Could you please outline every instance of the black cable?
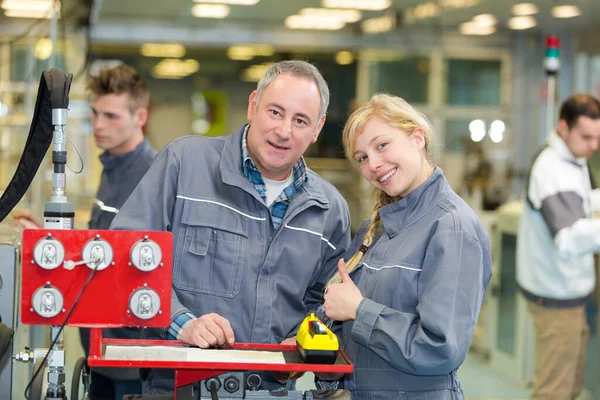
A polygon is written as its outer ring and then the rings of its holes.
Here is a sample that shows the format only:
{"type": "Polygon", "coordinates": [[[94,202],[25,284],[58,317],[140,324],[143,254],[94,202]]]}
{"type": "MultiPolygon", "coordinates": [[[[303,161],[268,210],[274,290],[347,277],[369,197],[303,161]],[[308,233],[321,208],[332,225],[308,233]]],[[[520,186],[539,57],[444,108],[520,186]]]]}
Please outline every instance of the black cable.
{"type": "Polygon", "coordinates": [[[71,384],[71,394],[70,398],[73,400],[79,400],[79,394],[80,378],[82,374],[85,367],[86,361],[87,361],[85,357],[80,357],[76,362],[73,373],[71,384]]]}
{"type": "Polygon", "coordinates": [[[211,400],[218,400],[217,390],[216,383],[215,381],[211,381],[210,386],[211,400]]]}
{"type": "Polygon", "coordinates": [[[58,340],[64,328],[70,317],[74,311],[80,299],[91,280],[95,274],[98,268],[94,268],[87,279],[74,303],[62,324],[59,330],[49,348],[43,360],[42,364],[38,367],[33,376],[26,387],[24,393],[24,397],[29,400],[29,394],[28,392],[33,382],[37,376],[43,369],[47,362],[49,356],[54,346],[58,340]]]}

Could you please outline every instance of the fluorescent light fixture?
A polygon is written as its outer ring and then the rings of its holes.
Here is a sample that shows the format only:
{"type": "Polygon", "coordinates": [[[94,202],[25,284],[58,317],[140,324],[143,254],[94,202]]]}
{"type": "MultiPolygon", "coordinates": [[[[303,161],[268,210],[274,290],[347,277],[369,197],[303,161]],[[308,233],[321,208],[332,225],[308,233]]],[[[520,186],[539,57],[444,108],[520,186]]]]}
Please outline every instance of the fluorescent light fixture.
{"type": "Polygon", "coordinates": [[[50,19],[54,17],[54,9],[58,13],[56,17],[61,18],[60,3],[56,3],[52,0],[3,0],[0,7],[4,9],[4,12],[7,17],[23,18],[50,19]]]}
{"type": "Polygon", "coordinates": [[[48,38],[41,38],[34,44],[34,54],[37,59],[42,60],[47,60],[52,55],[53,49],[53,45],[52,41],[48,38]]]}
{"type": "Polygon", "coordinates": [[[257,4],[260,0],[194,0],[194,2],[199,3],[227,4],[232,5],[240,5],[249,6],[257,4]]]}
{"type": "Polygon", "coordinates": [[[242,71],[241,76],[241,80],[247,82],[259,82],[262,77],[272,63],[264,63],[260,64],[254,65],[242,71]]]}
{"type": "Polygon", "coordinates": [[[152,76],[157,78],[174,79],[181,78],[193,74],[199,70],[199,63],[193,59],[182,60],[178,59],[164,59],[155,65],[152,71],[152,76]]]}
{"type": "Polygon", "coordinates": [[[275,53],[275,49],[273,46],[264,44],[258,44],[254,45],[242,45],[230,46],[227,51],[227,55],[229,59],[236,60],[245,60],[245,61],[253,59],[256,56],[265,56],[265,57],[273,55],[275,53]]]}
{"type": "Polygon", "coordinates": [[[441,11],[439,7],[434,3],[429,2],[415,6],[412,12],[414,18],[418,20],[421,19],[431,18],[439,15],[441,11]]]}
{"type": "Polygon", "coordinates": [[[469,127],[470,135],[471,139],[475,142],[480,142],[484,138],[486,133],[485,128],[485,123],[482,119],[477,119],[470,122],[469,127]]]}
{"type": "Polygon", "coordinates": [[[467,35],[472,35],[483,36],[492,34],[496,32],[496,28],[494,25],[488,26],[481,26],[473,21],[469,21],[461,24],[459,29],[462,34],[467,35]]]}
{"type": "Polygon", "coordinates": [[[517,16],[525,16],[537,14],[539,11],[538,6],[532,3],[519,3],[521,4],[516,4],[512,6],[512,13],[517,16]]]}
{"type": "Polygon", "coordinates": [[[513,17],[508,20],[507,25],[510,29],[517,30],[522,30],[529,29],[538,25],[534,17],[528,16],[516,16],[518,17],[513,17]]]}
{"type": "Polygon", "coordinates": [[[483,27],[487,27],[496,25],[497,21],[496,17],[494,15],[488,14],[481,14],[474,17],[473,18],[473,22],[478,26],[483,27]]]}
{"type": "Polygon", "coordinates": [[[347,65],[351,64],[354,60],[354,57],[351,51],[341,51],[337,53],[336,52],[335,60],[337,64],[342,65],[347,65]]]}
{"type": "Polygon", "coordinates": [[[314,16],[292,15],[285,18],[285,26],[290,29],[322,30],[339,30],[345,26],[345,22],[341,19],[337,17],[320,17],[314,16]]]}
{"type": "Polygon", "coordinates": [[[365,20],[361,24],[361,31],[365,34],[372,35],[392,31],[396,26],[396,20],[395,15],[389,14],[381,17],[373,18],[365,20]]]}
{"type": "Polygon", "coordinates": [[[581,15],[581,11],[578,6],[572,5],[563,5],[561,6],[556,6],[552,8],[551,13],[553,17],[558,18],[572,18],[581,15]]]}
{"type": "Polygon", "coordinates": [[[491,140],[495,143],[500,143],[503,139],[503,135],[505,131],[505,125],[503,121],[499,120],[494,120],[491,124],[489,134],[491,140]]]}
{"type": "Polygon", "coordinates": [[[13,9],[17,10],[44,11],[49,11],[53,8],[54,0],[3,0],[0,7],[6,10],[13,9]]]}
{"type": "Polygon", "coordinates": [[[162,44],[156,43],[144,43],[140,48],[140,52],[143,56],[148,57],[175,58],[179,58],[184,56],[186,52],[185,46],[177,43],[166,43],[162,44]]]}
{"type": "Polygon", "coordinates": [[[228,15],[230,11],[230,7],[226,5],[220,4],[197,4],[192,7],[192,15],[199,18],[215,18],[217,19],[224,18],[228,15]]]}
{"type": "Polygon", "coordinates": [[[326,17],[331,17],[338,18],[342,19],[345,23],[353,23],[358,21],[362,18],[362,14],[360,11],[353,9],[341,9],[319,8],[305,8],[299,11],[299,15],[307,16],[326,17]]]}
{"type": "Polygon", "coordinates": [[[480,3],[482,1],[480,0],[440,0],[439,5],[443,8],[466,8],[471,7],[480,3]]]}
{"type": "Polygon", "coordinates": [[[391,0],[322,0],[322,6],[328,8],[358,9],[359,10],[383,10],[391,6],[391,0]]]}

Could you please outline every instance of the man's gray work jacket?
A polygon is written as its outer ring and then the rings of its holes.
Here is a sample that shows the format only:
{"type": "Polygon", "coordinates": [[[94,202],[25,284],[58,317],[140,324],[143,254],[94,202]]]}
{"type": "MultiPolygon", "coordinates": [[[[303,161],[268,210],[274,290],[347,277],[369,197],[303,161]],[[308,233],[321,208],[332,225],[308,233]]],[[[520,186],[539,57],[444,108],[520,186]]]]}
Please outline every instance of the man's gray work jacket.
{"type": "MultiPolygon", "coordinates": [[[[453,399],[462,397],[456,372],[466,356],[486,290],[491,277],[491,259],[489,238],[478,217],[459,196],[452,191],[441,170],[437,168],[428,180],[404,198],[379,210],[383,230],[380,236],[368,250],[353,278],[364,297],[358,308],[355,321],[343,323],[341,339],[346,353],[355,366],[354,373],[346,375],[344,387],[353,392],[353,399],[372,398],[426,398],[419,391],[430,391],[429,399],[453,399]],[[408,392],[401,396],[398,392],[408,392]]],[[[362,241],[366,223],[352,242],[347,258],[357,251],[362,241]]]]}
{"type": "Polygon", "coordinates": [[[291,200],[281,226],[274,232],[269,209],[253,185],[242,174],[242,156],[241,152],[242,128],[230,136],[215,138],[190,136],[177,139],[158,154],[154,163],[114,220],[111,229],[165,230],[173,232],[173,275],[171,319],[183,312],[189,311],[197,317],[210,313],[216,313],[228,319],[234,331],[236,342],[277,343],[295,334],[296,329],[309,310],[316,310],[322,299],[322,290],[328,279],[336,270],[338,260],[348,248],[350,241],[350,222],[347,204],[336,188],[308,169],[308,179],[291,200]]]}

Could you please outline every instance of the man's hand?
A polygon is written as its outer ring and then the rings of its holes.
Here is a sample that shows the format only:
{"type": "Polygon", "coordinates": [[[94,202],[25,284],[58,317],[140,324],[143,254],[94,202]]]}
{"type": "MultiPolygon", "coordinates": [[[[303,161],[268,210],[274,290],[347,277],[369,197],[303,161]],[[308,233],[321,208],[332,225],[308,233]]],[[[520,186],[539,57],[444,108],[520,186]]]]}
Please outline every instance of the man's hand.
{"type": "Polygon", "coordinates": [[[15,224],[23,229],[30,229],[41,228],[42,224],[36,219],[30,211],[24,210],[18,210],[12,213],[13,221],[15,224]]]}
{"type": "Polygon", "coordinates": [[[235,341],[235,337],[231,326],[228,320],[221,316],[215,313],[211,313],[202,316],[196,319],[185,327],[179,336],[179,340],[185,343],[195,345],[201,348],[206,348],[225,345],[224,344],[232,345],[235,341]]]}
{"type": "Polygon", "coordinates": [[[327,317],[335,321],[355,320],[358,307],[363,298],[358,288],[354,283],[347,272],[344,260],[340,259],[338,263],[338,269],[341,279],[341,283],[332,284],[327,287],[324,299],[324,307],[327,317]]]}

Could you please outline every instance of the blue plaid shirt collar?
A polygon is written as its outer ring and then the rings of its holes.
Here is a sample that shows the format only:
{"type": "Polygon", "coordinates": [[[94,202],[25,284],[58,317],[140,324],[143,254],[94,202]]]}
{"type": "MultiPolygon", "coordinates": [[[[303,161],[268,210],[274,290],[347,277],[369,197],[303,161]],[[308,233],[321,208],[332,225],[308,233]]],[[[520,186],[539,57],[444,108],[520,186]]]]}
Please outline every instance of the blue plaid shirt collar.
{"type": "MultiPolygon", "coordinates": [[[[247,141],[247,137],[249,125],[246,125],[242,138],[242,171],[244,176],[252,183],[256,186],[260,185],[264,186],[264,182],[262,178],[262,175],[251,158],[248,148],[247,141]]],[[[295,190],[285,199],[278,198],[276,202],[283,200],[288,200],[292,197],[294,193],[302,187],[308,179],[307,166],[302,156],[294,166],[293,165],[292,171],[294,178],[293,185],[295,190]]],[[[264,187],[262,191],[257,189],[262,197],[264,197],[264,187]]],[[[283,197],[288,191],[287,187],[281,194],[283,197]]]]}

